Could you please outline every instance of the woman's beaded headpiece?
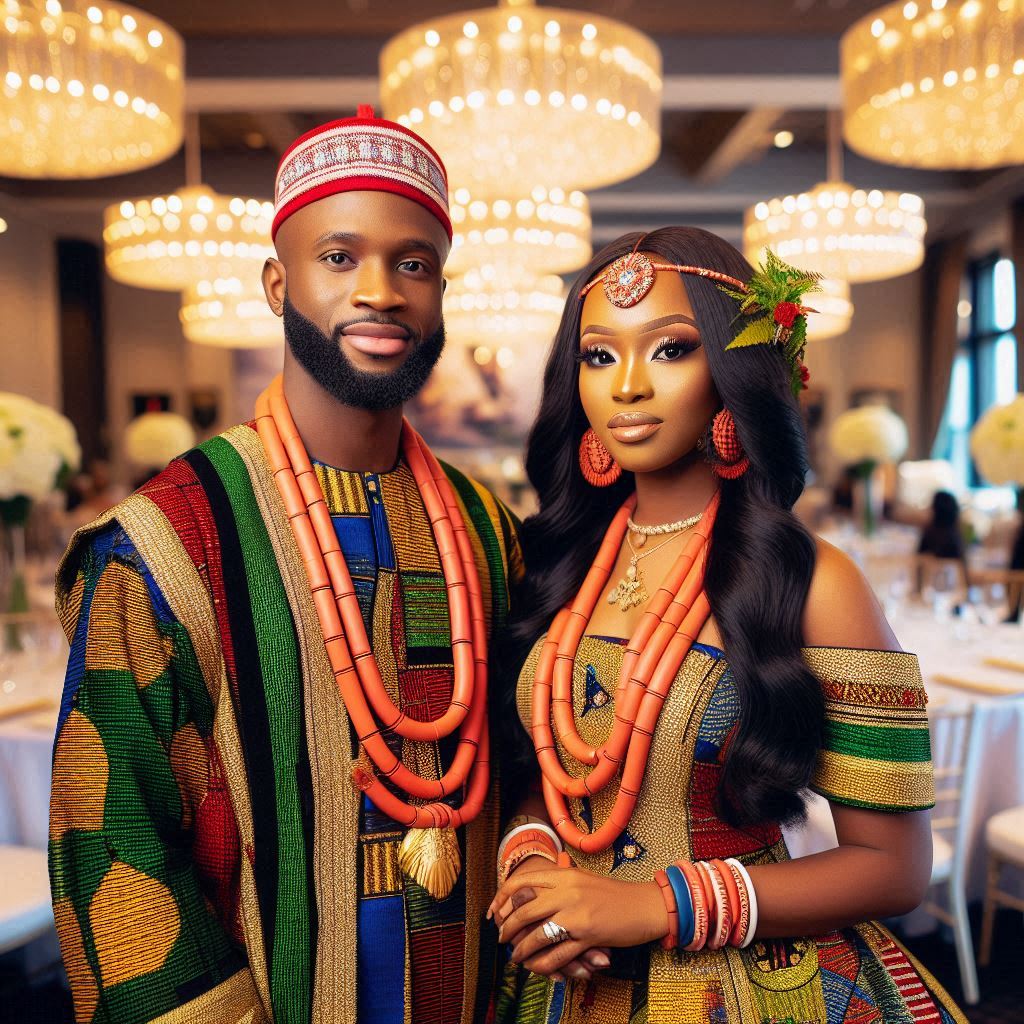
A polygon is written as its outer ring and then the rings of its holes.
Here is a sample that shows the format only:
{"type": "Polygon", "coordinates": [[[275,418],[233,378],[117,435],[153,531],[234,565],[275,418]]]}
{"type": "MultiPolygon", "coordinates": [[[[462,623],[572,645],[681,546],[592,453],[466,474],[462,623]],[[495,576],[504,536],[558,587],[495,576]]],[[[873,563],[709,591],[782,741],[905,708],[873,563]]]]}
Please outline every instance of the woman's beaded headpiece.
{"type": "Polygon", "coordinates": [[[775,344],[782,347],[792,370],[792,384],[795,396],[808,385],[809,372],[803,361],[806,346],[807,314],[814,311],[800,302],[804,295],[819,289],[821,275],[797,269],[781,261],[771,250],[767,250],[765,260],[746,283],[722,272],[695,266],[657,262],[639,250],[642,237],[632,252],[618,258],[581,290],[581,300],[600,282],[609,302],[619,308],[628,308],[639,303],[652,289],[657,271],[670,271],[708,278],[716,282],[720,290],[738,302],[737,333],[726,349],[742,348],[758,344],[775,344]]]}

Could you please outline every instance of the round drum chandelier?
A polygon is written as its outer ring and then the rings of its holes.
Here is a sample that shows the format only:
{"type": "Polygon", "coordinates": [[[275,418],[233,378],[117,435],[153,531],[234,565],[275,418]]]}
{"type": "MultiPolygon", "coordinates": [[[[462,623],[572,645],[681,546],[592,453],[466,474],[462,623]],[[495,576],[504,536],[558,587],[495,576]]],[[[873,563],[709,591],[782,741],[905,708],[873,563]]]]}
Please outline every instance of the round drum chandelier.
{"type": "Polygon", "coordinates": [[[588,199],[582,192],[535,186],[526,198],[474,199],[468,189],[458,188],[451,198],[450,207],[454,230],[453,246],[446,267],[453,275],[484,265],[528,267],[541,274],[559,274],[578,270],[591,256],[591,219],[588,199]]]}
{"type": "Polygon", "coordinates": [[[798,267],[852,283],[891,278],[914,270],[923,263],[925,226],[922,200],[914,194],[857,189],[841,180],[818,184],[812,191],[763,201],[746,211],[744,223],[744,250],[754,260],[766,248],[771,248],[781,259],[798,267]]]}
{"type": "Polygon", "coordinates": [[[846,31],[841,40],[841,70],[844,98],[844,135],[851,147],[868,157],[893,164],[932,169],[979,169],[1024,161],[1024,5],[1018,0],[898,0],[861,19],[846,31]]]}
{"type": "Polygon", "coordinates": [[[204,186],[189,186],[167,196],[129,200],[107,207],[104,216],[105,259],[109,274],[119,282],[145,288],[180,291],[192,284],[226,278],[258,277],[264,260],[275,253],[269,238],[274,204],[254,199],[221,195],[204,186]]]}
{"type": "Polygon", "coordinates": [[[183,134],[184,79],[182,38],[167,24],[135,8],[106,0],[5,0],[0,33],[0,175],[27,178],[91,178],[137,170],[162,161],[179,149],[183,134]]]}
{"type": "Polygon", "coordinates": [[[444,295],[443,308],[446,331],[450,338],[472,347],[477,361],[484,365],[494,358],[500,368],[505,369],[514,363],[517,350],[526,346],[549,345],[558,327],[564,305],[563,281],[554,275],[536,277],[523,273],[515,274],[504,268],[485,266],[468,272],[462,277],[451,281],[444,295]]]}
{"type": "Polygon", "coordinates": [[[282,320],[272,312],[266,300],[260,281],[259,275],[256,271],[244,281],[238,277],[199,281],[183,291],[179,317],[185,337],[195,343],[222,347],[245,348],[269,347],[281,344],[284,339],[282,320]]]}
{"type": "Polygon", "coordinates": [[[809,341],[823,340],[841,335],[847,332],[852,321],[854,309],[850,296],[850,287],[845,281],[823,278],[819,283],[819,290],[808,294],[806,298],[807,303],[814,311],[807,314],[807,336],[809,341]]]}
{"type": "Polygon", "coordinates": [[[652,164],[660,151],[661,53],[650,38],[623,23],[582,12],[536,7],[531,0],[501,0],[499,6],[433,19],[394,36],[382,50],[380,66],[382,104],[385,116],[423,133],[440,151],[454,187],[468,187],[476,197],[503,195],[529,196],[534,186],[591,189],[630,178],[652,164]]]}

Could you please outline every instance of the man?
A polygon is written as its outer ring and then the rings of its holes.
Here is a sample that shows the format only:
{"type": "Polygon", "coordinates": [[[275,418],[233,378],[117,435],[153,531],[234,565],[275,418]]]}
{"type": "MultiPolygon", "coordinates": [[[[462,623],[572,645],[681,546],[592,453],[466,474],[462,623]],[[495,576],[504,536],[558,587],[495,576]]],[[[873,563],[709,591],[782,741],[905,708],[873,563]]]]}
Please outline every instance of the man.
{"type": "Polygon", "coordinates": [[[509,577],[520,569],[512,518],[490,494],[449,467],[442,472],[402,426],[402,404],[421,388],[443,348],[442,269],[451,241],[444,167],[422,138],[361,108],[357,117],[321,126],[298,140],[282,159],[276,183],[276,253],[263,270],[268,303],[284,320],[287,343],[283,379],[263,400],[258,424],[235,427],[175,461],[155,479],[76,536],[59,570],[58,607],[72,646],[54,756],[50,861],[55,913],[79,1021],[130,1022],[469,1022],[485,1016],[494,970],[494,935],[481,926],[494,873],[495,801],[472,796],[473,780],[487,780],[486,741],[470,731],[484,684],[482,631],[500,628],[506,618],[509,577]],[[458,723],[432,740],[402,738],[414,728],[442,719],[458,723]],[[326,565],[339,589],[315,582],[326,565]],[[365,724],[368,699],[378,716],[365,724]]]}

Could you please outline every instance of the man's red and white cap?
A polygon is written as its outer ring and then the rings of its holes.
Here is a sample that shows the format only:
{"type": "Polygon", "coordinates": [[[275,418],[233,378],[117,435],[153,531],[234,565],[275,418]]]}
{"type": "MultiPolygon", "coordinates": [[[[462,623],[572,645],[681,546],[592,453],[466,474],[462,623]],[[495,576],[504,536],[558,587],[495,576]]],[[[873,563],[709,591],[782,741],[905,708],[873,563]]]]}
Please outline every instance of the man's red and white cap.
{"type": "Polygon", "coordinates": [[[375,117],[372,106],[359,106],[356,117],[333,121],[314,128],[297,139],[285,153],[280,161],[275,184],[275,214],[272,226],[272,238],[288,217],[310,203],[334,194],[350,191],[382,191],[404,196],[423,206],[440,221],[450,240],[453,232],[449,213],[447,174],[442,160],[430,145],[414,132],[396,123],[375,117]]]}

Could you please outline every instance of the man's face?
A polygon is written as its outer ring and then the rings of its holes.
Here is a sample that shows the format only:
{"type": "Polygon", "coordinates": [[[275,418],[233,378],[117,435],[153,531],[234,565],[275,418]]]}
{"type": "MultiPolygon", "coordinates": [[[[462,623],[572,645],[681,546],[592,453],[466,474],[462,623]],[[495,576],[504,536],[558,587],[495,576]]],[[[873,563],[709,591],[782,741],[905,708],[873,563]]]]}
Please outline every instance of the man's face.
{"type": "Polygon", "coordinates": [[[286,337],[292,356],[332,395],[345,404],[376,410],[400,405],[422,388],[444,345],[441,303],[443,288],[442,267],[450,247],[446,233],[436,218],[414,201],[388,193],[363,191],[336,194],[312,203],[293,214],[279,229],[276,240],[278,260],[269,260],[264,270],[264,287],[272,309],[284,316],[286,337]]]}

